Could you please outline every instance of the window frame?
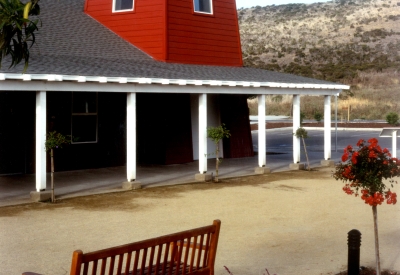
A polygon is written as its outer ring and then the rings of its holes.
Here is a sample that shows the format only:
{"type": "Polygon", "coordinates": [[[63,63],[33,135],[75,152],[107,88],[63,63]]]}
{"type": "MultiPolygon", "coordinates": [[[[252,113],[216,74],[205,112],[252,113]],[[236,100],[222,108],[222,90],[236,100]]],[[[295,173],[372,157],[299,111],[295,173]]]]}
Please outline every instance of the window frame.
{"type": "Polygon", "coordinates": [[[202,1],[200,0],[193,0],[193,9],[194,13],[198,14],[207,15],[213,15],[214,13],[213,4],[213,0],[208,0],[210,4],[210,12],[200,11],[196,11],[196,1],[202,1]]]}
{"type": "MultiPolygon", "coordinates": [[[[96,103],[95,104],[96,108],[96,112],[75,113],[74,110],[74,93],[83,93],[81,92],[72,92],[71,109],[71,144],[91,144],[98,143],[98,92],[95,92],[96,103]],[[95,116],[96,118],[96,127],[95,140],[91,141],[74,141],[73,130],[73,119],[74,115],[75,117],[84,116],[95,116]]],[[[87,93],[92,93],[90,92],[84,92],[87,93]]]]}
{"type": "Polygon", "coordinates": [[[132,2],[132,9],[125,9],[117,10],[115,9],[116,3],[117,0],[113,0],[112,5],[112,13],[127,12],[129,12],[134,11],[135,5],[135,0],[131,0],[132,2]]]}

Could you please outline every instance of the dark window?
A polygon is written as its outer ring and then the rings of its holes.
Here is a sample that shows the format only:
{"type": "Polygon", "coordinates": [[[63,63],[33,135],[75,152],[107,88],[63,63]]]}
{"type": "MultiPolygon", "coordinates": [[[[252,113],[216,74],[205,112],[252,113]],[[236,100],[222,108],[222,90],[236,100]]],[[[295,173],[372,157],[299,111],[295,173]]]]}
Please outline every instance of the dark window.
{"type": "Polygon", "coordinates": [[[212,14],[212,0],[194,0],[194,11],[197,12],[207,13],[212,14]]]}
{"type": "Polygon", "coordinates": [[[97,93],[83,92],[73,92],[72,95],[72,112],[71,127],[72,143],[97,143],[97,93]]]}
{"type": "Polygon", "coordinates": [[[135,0],[114,0],[114,7],[113,11],[133,10],[133,1],[135,0]]]}

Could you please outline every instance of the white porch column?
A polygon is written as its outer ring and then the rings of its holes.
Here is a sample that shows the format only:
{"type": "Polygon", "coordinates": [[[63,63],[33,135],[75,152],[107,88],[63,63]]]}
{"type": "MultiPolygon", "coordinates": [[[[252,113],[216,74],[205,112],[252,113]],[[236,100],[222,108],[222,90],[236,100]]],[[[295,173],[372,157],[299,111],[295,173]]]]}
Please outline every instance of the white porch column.
{"type": "Polygon", "coordinates": [[[127,130],[126,134],[127,150],[126,154],[127,156],[126,164],[127,170],[127,182],[131,182],[136,180],[136,93],[127,93],[127,117],[126,124],[127,130]]]}
{"type": "Polygon", "coordinates": [[[136,117],[137,119],[136,110],[136,93],[131,93],[127,93],[127,108],[126,113],[127,111],[126,128],[126,141],[127,145],[126,158],[127,178],[127,182],[122,182],[122,188],[130,190],[133,189],[141,189],[141,183],[136,180],[136,174],[137,166],[136,159],[137,161],[136,142],[136,131],[137,133],[136,124],[136,117]]]}
{"type": "Polygon", "coordinates": [[[330,160],[331,158],[331,96],[327,95],[326,95],[324,99],[324,160],[330,160]]]}
{"type": "MultiPolygon", "coordinates": [[[[300,95],[293,95],[293,133],[295,133],[300,126],[300,95]]],[[[295,164],[300,162],[300,138],[297,138],[294,134],[293,137],[293,160],[295,164]]]]}
{"type": "Polygon", "coordinates": [[[265,95],[259,95],[258,98],[258,167],[255,168],[255,173],[257,174],[261,174],[270,173],[270,168],[266,167],[266,122],[265,118],[266,112],[265,95]]]}
{"type": "Polygon", "coordinates": [[[266,122],[265,117],[266,113],[265,96],[266,95],[259,95],[258,98],[258,159],[259,167],[265,167],[266,163],[266,126],[265,128],[266,122]]]}
{"type": "Polygon", "coordinates": [[[207,171],[207,94],[200,94],[199,97],[199,107],[198,105],[199,113],[199,173],[204,175],[207,171]]]}
{"type": "Polygon", "coordinates": [[[37,91],[36,94],[36,192],[44,191],[46,188],[46,153],[45,149],[46,133],[46,91],[37,91]]]}
{"type": "Polygon", "coordinates": [[[393,158],[397,158],[397,152],[396,154],[397,149],[396,146],[397,148],[396,144],[397,134],[397,130],[396,130],[392,132],[392,156],[393,158]]]}

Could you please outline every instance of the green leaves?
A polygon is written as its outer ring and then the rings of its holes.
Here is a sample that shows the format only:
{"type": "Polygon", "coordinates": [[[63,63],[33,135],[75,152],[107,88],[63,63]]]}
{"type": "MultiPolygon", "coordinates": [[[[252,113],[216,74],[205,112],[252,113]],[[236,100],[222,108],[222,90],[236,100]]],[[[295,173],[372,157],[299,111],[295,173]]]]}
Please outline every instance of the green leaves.
{"type": "MultiPolygon", "coordinates": [[[[26,4],[23,3],[19,0],[0,0],[0,69],[1,67],[1,63],[6,56],[11,56],[11,62],[9,68],[14,67],[23,61],[25,62],[23,73],[27,71],[30,56],[29,52],[29,48],[31,48],[35,42],[35,31],[38,31],[38,24],[40,24],[40,19],[32,20],[24,18],[24,8],[26,4]]],[[[31,15],[40,15],[40,6],[37,4],[39,0],[31,0],[32,5],[28,14],[31,15]]]]}
{"type": "Polygon", "coordinates": [[[46,136],[45,146],[45,150],[48,151],[52,149],[58,148],[62,148],[62,146],[66,144],[70,144],[70,140],[71,136],[65,136],[60,133],[59,133],[55,131],[51,131],[53,132],[49,132],[46,136]]]}
{"type": "Polygon", "coordinates": [[[225,124],[223,124],[217,127],[208,127],[207,130],[207,137],[211,139],[216,143],[218,143],[221,139],[225,138],[229,138],[231,136],[230,131],[226,129],[225,124]]]}
{"type": "Polygon", "coordinates": [[[300,127],[300,129],[299,127],[293,135],[297,137],[298,138],[306,138],[308,137],[308,133],[305,129],[300,127]]]}
{"type": "Polygon", "coordinates": [[[399,120],[399,116],[398,114],[394,112],[391,112],[386,115],[386,119],[387,123],[388,123],[395,126],[397,125],[399,120]]]}

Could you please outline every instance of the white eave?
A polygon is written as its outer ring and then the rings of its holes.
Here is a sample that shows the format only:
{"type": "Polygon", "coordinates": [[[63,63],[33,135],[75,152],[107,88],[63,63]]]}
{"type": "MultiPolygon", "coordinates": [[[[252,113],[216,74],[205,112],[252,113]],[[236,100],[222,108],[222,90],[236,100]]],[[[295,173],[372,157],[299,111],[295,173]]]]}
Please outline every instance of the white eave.
{"type": "Polygon", "coordinates": [[[318,95],[325,94],[336,94],[343,90],[351,88],[347,85],[331,84],[294,83],[262,82],[230,81],[206,80],[178,79],[148,78],[138,78],[91,76],[58,75],[54,74],[16,74],[0,73],[0,90],[44,90],[51,91],[66,90],[66,84],[73,92],[79,82],[81,91],[83,87],[91,87],[88,89],[94,89],[93,85],[95,85],[99,91],[126,92],[161,92],[159,87],[155,89],[144,88],[144,86],[157,86],[162,85],[164,93],[166,87],[173,86],[176,94],[184,92],[176,86],[183,86],[187,89],[191,86],[197,89],[186,92],[191,93],[212,93],[257,94],[282,94],[286,93],[293,94],[314,94],[318,95]],[[201,88],[208,88],[207,91],[201,88]],[[243,93],[243,88],[247,89],[243,93]],[[236,92],[239,88],[241,92],[236,92]],[[3,85],[7,83],[11,85],[3,85]]]}

